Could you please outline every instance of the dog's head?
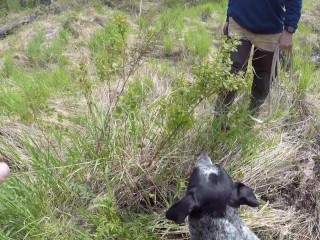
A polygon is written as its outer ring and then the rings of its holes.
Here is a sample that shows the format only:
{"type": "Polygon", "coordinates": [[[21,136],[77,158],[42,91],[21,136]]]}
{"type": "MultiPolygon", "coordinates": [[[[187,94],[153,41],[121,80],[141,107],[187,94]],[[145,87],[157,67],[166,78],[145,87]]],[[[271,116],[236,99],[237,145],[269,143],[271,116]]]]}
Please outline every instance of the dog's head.
{"type": "Polygon", "coordinates": [[[232,181],[232,180],[223,167],[212,163],[211,159],[206,154],[202,154],[198,159],[189,181],[186,196],[169,208],[166,214],[166,218],[180,224],[184,222],[185,218],[189,215],[195,215],[203,213],[210,214],[217,216],[224,213],[227,205],[237,208],[241,205],[247,205],[253,207],[257,207],[259,204],[253,192],[253,190],[242,183],[232,181]]]}

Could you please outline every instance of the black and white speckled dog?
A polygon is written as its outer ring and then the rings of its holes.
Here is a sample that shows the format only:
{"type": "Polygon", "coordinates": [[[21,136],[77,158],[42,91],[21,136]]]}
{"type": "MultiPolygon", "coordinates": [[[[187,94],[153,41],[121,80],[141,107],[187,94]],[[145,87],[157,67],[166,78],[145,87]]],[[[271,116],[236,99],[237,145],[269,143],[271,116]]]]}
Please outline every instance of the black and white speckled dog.
{"type": "Polygon", "coordinates": [[[189,216],[189,229],[191,240],[258,240],[259,238],[246,226],[244,222],[239,219],[237,208],[241,205],[247,205],[253,207],[257,207],[259,203],[254,195],[253,190],[242,183],[238,182],[233,182],[223,167],[212,163],[211,159],[206,154],[202,154],[197,161],[196,165],[189,180],[186,196],[169,208],[166,214],[166,218],[179,224],[183,223],[186,217],[189,216]]]}

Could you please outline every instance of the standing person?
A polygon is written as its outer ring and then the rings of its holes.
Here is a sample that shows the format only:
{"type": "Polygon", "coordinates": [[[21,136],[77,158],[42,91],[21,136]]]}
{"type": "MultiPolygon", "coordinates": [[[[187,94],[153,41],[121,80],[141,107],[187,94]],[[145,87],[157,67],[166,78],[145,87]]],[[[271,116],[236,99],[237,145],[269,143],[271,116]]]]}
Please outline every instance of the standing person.
{"type": "MultiPolygon", "coordinates": [[[[254,46],[252,63],[254,75],[251,92],[249,109],[253,115],[264,102],[269,93],[270,83],[270,79],[272,62],[275,50],[278,46],[283,50],[291,50],[293,45],[293,35],[297,28],[301,16],[302,4],[302,0],[229,0],[227,15],[227,20],[223,28],[224,34],[231,38],[233,34],[239,35],[241,44],[237,48],[236,52],[231,53],[232,64],[231,69],[232,73],[246,72],[252,46],[254,46]]],[[[235,98],[236,90],[219,94],[217,102],[216,109],[219,113],[226,113],[235,98]]]]}

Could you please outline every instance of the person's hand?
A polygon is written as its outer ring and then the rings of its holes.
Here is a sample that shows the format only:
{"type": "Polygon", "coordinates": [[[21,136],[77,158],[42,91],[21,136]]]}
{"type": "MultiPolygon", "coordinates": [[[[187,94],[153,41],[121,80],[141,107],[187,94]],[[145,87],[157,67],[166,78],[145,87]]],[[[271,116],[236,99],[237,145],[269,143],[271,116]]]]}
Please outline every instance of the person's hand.
{"type": "Polygon", "coordinates": [[[226,22],[225,23],[223,26],[223,30],[222,28],[223,32],[223,34],[226,36],[228,36],[228,24],[230,23],[226,22]]]}
{"type": "Polygon", "coordinates": [[[10,173],[10,169],[8,165],[4,162],[0,162],[0,184],[4,182],[9,177],[10,173]]]}
{"type": "Polygon", "coordinates": [[[293,34],[288,32],[285,30],[283,30],[282,34],[281,32],[280,41],[280,49],[283,50],[291,50],[293,46],[293,34]]]}

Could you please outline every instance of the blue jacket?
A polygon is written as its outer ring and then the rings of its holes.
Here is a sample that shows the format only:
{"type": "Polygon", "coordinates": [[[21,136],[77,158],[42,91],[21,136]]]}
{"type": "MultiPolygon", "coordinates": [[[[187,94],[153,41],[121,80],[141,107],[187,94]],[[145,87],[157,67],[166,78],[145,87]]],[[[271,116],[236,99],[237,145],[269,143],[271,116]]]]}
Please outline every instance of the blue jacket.
{"type": "Polygon", "coordinates": [[[254,33],[261,34],[273,34],[282,33],[284,26],[290,26],[296,29],[301,16],[302,0],[229,0],[227,18],[231,17],[240,25],[250,31],[254,33]]]}

